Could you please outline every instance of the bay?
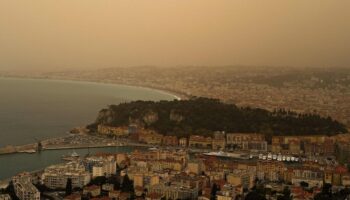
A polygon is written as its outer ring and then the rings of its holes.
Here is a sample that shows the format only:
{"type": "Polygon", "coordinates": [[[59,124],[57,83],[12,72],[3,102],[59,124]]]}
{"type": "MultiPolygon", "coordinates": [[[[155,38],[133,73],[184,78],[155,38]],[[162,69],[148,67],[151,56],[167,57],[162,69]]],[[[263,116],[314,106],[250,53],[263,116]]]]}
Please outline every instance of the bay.
{"type": "MultiPolygon", "coordinates": [[[[94,121],[99,110],[109,105],[136,100],[173,100],[176,96],[161,91],[145,88],[111,84],[71,81],[35,79],[0,78],[0,147],[8,145],[18,145],[22,144],[33,143],[37,140],[65,135],[71,129],[77,126],[85,125],[94,121]]],[[[22,154],[0,155],[0,179],[8,178],[22,171],[30,171],[42,168],[49,165],[61,162],[61,156],[72,150],[54,150],[50,151],[45,151],[39,154],[22,154]]],[[[132,150],[128,147],[120,147],[118,148],[99,148],[95,151],[110,152],[123,152],[132,150]]],[[[86,149],[80,149],[78,153],[85,153],[86,149]]]]}

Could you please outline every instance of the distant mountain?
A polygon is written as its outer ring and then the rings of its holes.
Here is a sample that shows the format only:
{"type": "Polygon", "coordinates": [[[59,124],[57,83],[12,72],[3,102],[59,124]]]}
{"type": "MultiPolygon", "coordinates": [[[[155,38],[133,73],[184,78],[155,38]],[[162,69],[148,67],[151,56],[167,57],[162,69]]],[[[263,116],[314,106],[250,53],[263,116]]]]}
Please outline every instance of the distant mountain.
{"type": "Polygon", "coordinates": [[[116,105],[112,105],[107,108],[100,111],[98,116],[96,122],[88,126],[89,129],[96,130],[97,125],[101,124],[112,126],[126,126],[133,122],[143,127],[155,130],[163,134],[168,135],[187,136],[191,134],[207,135],[215,131],[235,132],[246,133],[262,133],[269,136],[276,135],[334,135],[340,133],[346,133],[347,129],[344,125],[328,117],[322,117],[316,114],[301,114],[281,109],[271,112],[263,109],[244,107],[237,107],[236,105],[223,103],[216,99],[200,98],[192,98],[188,100],[161,101],[157,102],[147,101],[137,101],[116,105]]]}

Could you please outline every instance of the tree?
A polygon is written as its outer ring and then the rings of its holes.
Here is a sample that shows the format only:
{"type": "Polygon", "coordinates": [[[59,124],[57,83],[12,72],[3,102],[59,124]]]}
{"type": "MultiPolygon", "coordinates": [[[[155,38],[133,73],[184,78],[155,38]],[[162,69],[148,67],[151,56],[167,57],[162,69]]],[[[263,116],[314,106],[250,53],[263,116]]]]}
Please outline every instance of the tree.
{"type": "Polygon", "coordinates": [[[197,132],[204,136],[210,134],[214,131],[220,130],[228,132],[241,132],[248,133],[255,132],[265,134],[269,142],[273,135],[281,135],[285,134],[292,135],[306,135],[312,133],[333,135],[339,133],[344,133],[349,132],[344,125],[330,118],[322,117],[316,114],[300,114],[282,109],[271,112],[263,109],[244,107],[238,107],[232,104],[226,104],[216,99],[198,98],[193,98],[188,100],[174,101],[162,101],[158,102],[146,101],[137,101],[116,105],[112,105],[108,108],[100,111],[100,116],[94,124],[87,126],[92,131],[96,131],[98,124],[113,126],[125,126],[129,124],[129,118],[139,121],[147,128],[152,129],[162,134],[174,135],[184,137],[188,137],[190,133],[197,132]],[[144,116],[150,113],[153,113],[158,116],[158,119],[149,124],[144,120],[144,116]],[[180,121],[173,121],[170,116],[174,111],[183,119],[180,121]]]}
{"type": "Polygon", "coordinates": [[[317,200],[327,200],[332,199],[332,185],[328,183],[327,183],[325,184],[324,184],[322,188],[322,192],[320,192],[320,193],[316,195],[314,199],[317,200]]]}
{"type": "Polygon", "coordinates": [[[249,193],[248,193],[246,197],[245,196],[245,200],[266,200],[266,198],[262,195],[257,192],[257,191],[253,191],[249,193]]]}
{"type": "Polygon", "coordinates": [[[120,188],[120,176],[114,175],[113,175],[107,179],[107,183],[112,184],[114,185],[114,189],[117,190],[121,189],[120,188]]]}
{"type": "Polygon", "coordinates": [[[332,194],[332,185],[328,183],[325,183],[322,188],[322,193],[326,194],[331,196],[332,194]]]}
{"type": "Polygon", "coordinates": [[[132,182],[128,176],[129,175],[125,175],[122,183],[122,187],[121,188],[123,192],[132,192],[130,193],[134,192],[133,182],[132,182]]]}
{"type": "Polygon", "coordinates": [[[301,181],[300,184],[300,186],[304,189],[308,188],[309,186],[310,185],[306,182],[305,181],[301,181]]]}
{"type": "Polygon", "coordinates": [[[71,193],[72,195],[72,180],[73,179],[69,178],[67,180],[65,192],[66,196],[70,195],[71,193]]]}
{"type": "Polygon", "coordinates": [[[283,195],[278,197],[278,200],[292,200],[291,193],[290,189],[286,186],[285,188],[284,186],[283,195]]]}
{"type": "Polygon", "coordinates": [[[216,183],[214,183],[211,190],[211,200],[215,200],[216,199],[216,195],[219,190],[219,188],[216,183]]]}
{"type": "Polygon", "coordinates": [[[100,186],[106,183],[107,179],[105,176],[100,176],[98,177],[97,177],[91,180],[92,181],[88,184],[91,185],[98,185],[100,186]]]}
{"type": "Polygon", "coordinates": [[[16,195],[13,182],[11,180],[8,186],[5,190],[5,193],[9,194],[13,200],[19,200],[19,199],[16,195]]]}
{"type": "Polygon", "coordinates": [[[350,194],[350,188],[345,188],[341,190],[334,194],[333,193],[333,198],[339,200],[337,199],[343,200],[347,198],[350,194]]]}

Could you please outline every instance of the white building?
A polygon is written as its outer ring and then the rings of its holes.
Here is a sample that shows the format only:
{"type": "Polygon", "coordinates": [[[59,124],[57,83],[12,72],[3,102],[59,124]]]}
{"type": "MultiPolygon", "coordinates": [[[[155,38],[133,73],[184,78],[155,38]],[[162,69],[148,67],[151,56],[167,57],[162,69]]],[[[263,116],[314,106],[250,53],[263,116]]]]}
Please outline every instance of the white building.
{"type": "Polygon", "coordinates": [[[85,170],[85,166],[77,162],[71,162],[69,163],[54,165],[46,168],[42,176],[42,179],[45,185],[46,186],[51,189],[62,189],[66,187],[67,182],[68,178],[72,180],[72,187],[75,188],[81,188],[88,184],[90,182],[91,178],[91,174],[85,170]]]}
{"type": "Polygon", "coordinates": [[[37,188],[33,185],[31,181],[31,177],[29,173],[23,173],[25,174],[20,174],[16,176],[14,176],[12,180],[14,185],[14,189],[17,197],[21,200],[40,200],[40,193],[37,188]]]}
{"type": "Polygon", "coordinates": [[[91,166],[92,177],[107,176],[115,175],[117,168],[116,170],[117,162],[116,163],[115,159],[109,159],[101,157],[89,157],[91,158],[87,158],[86,161],[88,166],[91,166]]]}

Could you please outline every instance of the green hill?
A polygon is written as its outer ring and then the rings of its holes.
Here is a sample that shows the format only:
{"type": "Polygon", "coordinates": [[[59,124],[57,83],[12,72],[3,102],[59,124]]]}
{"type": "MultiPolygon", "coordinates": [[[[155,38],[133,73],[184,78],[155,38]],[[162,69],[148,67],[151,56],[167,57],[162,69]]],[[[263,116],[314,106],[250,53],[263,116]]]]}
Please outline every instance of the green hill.
{"type": "Polygon", "coordinates": [[[346,133],[347,129],[344,125],[328,117],[324,117],[314,114],[300,114],[282,109],[271,112],[263,109],[244,107],[238,107],[232,104],[225,104],[216,99],[200,98],[194,98],[187,100],[161,101],[158,102],[146,101],[137,101],[110,106],[106,109],[101,110],[95,123],[88,126],[91,130],[95,130],[98,124],[113,126],[126,126],[130,123],[135,123],[146,128],[153,129],[163,134],[168,135],[186,136],[190,134],[199,134],[206,135],[216,131],[236,132],[247,133],[263,133],[269,135],[334,135],[340,133],[346,133]]]}

